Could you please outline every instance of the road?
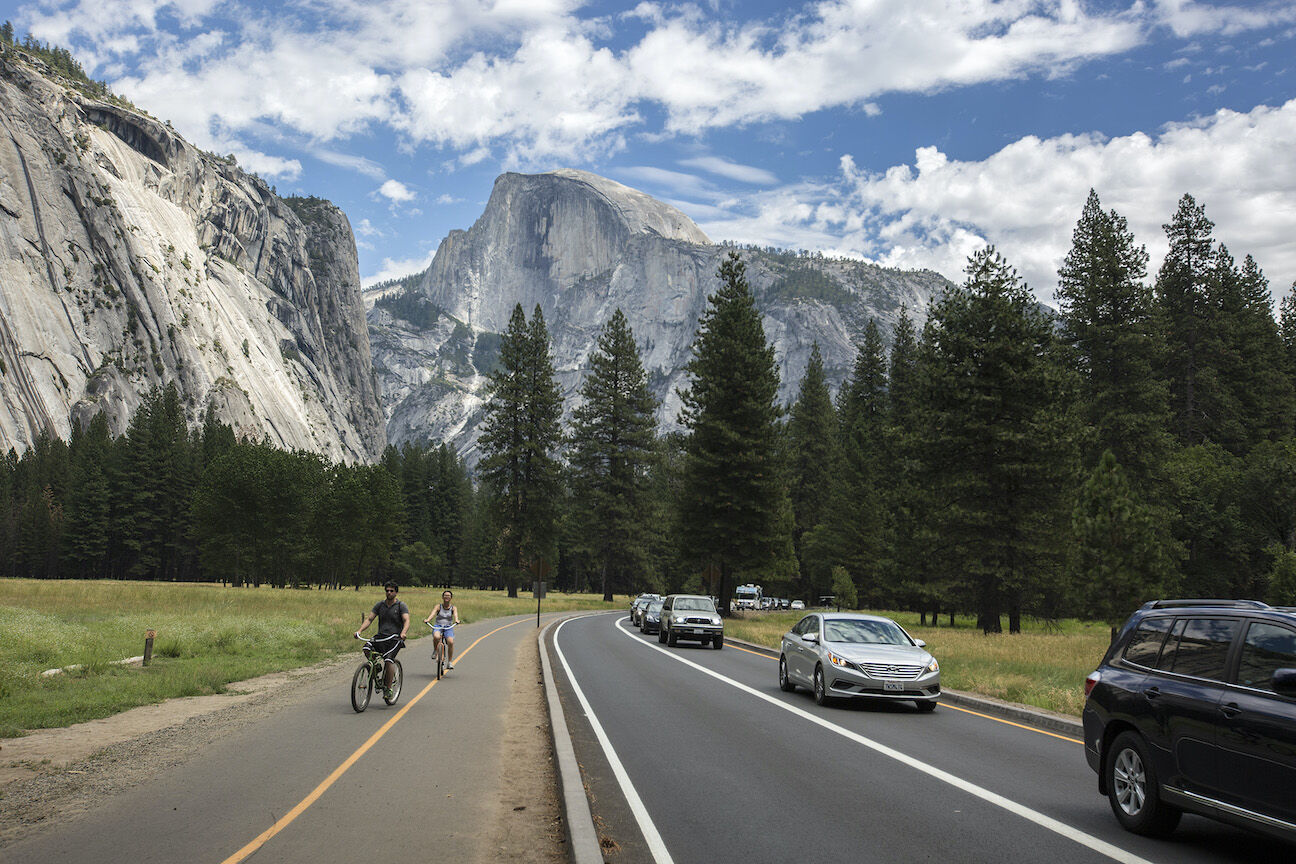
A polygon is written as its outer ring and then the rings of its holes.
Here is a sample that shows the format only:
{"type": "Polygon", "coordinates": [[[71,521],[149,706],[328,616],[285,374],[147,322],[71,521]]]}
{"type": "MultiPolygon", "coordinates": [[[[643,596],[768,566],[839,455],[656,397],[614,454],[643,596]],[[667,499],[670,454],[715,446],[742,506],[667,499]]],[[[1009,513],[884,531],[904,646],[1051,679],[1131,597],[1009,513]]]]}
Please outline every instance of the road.
{"type": "Polygon", "coordinates": [[[540,856],[535,832],[521,846],[528,851],[499,855],[499,821],[549,798],[554,821],[559,815],[549,772],[524,769],[549,758],[547,732],[537,732],[536,717],[544,720],[543,694],[538,675],[536,617],[531,615],[458,626],[456,669],[436,682],[429,638],[414,641],[400,654],[405,670],[404,692],[396,706],[386,706],[378,695],[366,712],[356,715],[349,702],[352,662],[287,704],[271,709],[177,765],[160,770],[152,781],[120,793],[91,812],[61,821],[0,849],[0,861],[66,862],[103,864],[285,862],[321,864],[367,860],[485,862],[505,858],[561,862],[562,834],[540,856]],[[515,716],[515,706],[527,708],[526,716],[515,716]]]}
{"type": "Polygon", "coordinates": [[[1287,857],[1291,847],[1189,815],[1171,840],[1149,840],[1119,829],[1087,766],[1079,740],[1001,721],[943,704],[934,714],[920,714],[908,703],[816,706],[807,691],[785,694],[778,689],[776,656],[729,643],[722,652],[685,643],[671,649],[631,628],[624,613],[571,619],[554,628],[550,647],[577,756],[583,767],[597,825],[614,862],[741,864],[800,861],[981,862],[993,860],[1066,862],[1249,862],[1287,857]]]}

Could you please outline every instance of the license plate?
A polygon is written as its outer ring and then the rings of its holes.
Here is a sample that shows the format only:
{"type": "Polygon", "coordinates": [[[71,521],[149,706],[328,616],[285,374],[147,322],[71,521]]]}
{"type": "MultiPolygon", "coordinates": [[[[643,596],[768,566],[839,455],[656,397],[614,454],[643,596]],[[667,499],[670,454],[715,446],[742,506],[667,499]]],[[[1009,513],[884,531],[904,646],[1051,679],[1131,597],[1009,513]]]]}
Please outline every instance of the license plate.
{"type": "Polygon", "coordinates": [[[883,684],[884,691],[902,692],[905,688],[903,682],[885,681],[883,684]]]}
{"type": "Polygon", "coordinates": [[[700,629],[697,629],[693,630],[693,634],[700,635],[705,634],[707,631],[700,629]]]}

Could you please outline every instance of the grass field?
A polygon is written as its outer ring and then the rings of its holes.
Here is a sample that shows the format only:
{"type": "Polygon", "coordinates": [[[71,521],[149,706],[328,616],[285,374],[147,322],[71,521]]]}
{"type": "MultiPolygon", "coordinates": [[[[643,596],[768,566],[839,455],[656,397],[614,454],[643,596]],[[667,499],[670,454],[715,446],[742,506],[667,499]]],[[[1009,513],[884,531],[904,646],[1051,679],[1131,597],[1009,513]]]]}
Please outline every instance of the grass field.
{"type": "MultiPolygon", "coordinates": [[[[272,672],[304,666],[335,655],[359,650],[352,635],[362,616],[383,595],[380,588],[335,591],[226,588],[221,585],[98,581],[0,579],[0,737],[18,736],[23,730],[64,726],[170,698],[223,692],[230,683],[272,672]],[[143,654],[145,630],[156,630],[153,663],[145,669],[114,666],[111,661],[143,654]],[[44,678],[41,671],[77,665],[79,670],[44,678]]],[[[535,611],[536,602],[527,595],[511,600],[501,592],[455,590],[456,602],[464,623],[535,611]]],[[[400,595],[412,612],[411,638],[431,633],[421,622],[440,599],[441,588],[402,588],[400,595]]],[[[543,611],[614,609],[595,595],[567,595],[550,592],[543,602],[543,611]]]]}
{"type": "MultiPolygon", "coordinates": [[[[264,674],[299,667],[358,649],[352,635],[362,616],[383,595],[379,588],[334,591],[228,588],[212,584],[0,579],[0,737],[14,737],[24,730],[64,726],[170,698],[223,692],[231,683],[264,674]],[[114,666],[111,661],[142,654],[146,629],[157,630],[153,663],[145,669],[114,666]],[[42,670],[80,666],[70,673],[43,678],[42,670]]],[[[885,612],[926,642],[941,663],[943,686],[1078,715],[1083,704],[1083,679],[1096,665],[1108,644],[1108,627],[1071,621],[1049,628],[1027,621],[1024,634],[987,636],[962,619],[955,628],[918,627],[916,614],[885,612]]],[[[503,592],[455,590],[462,620],[471,622],[536,611],[530,596],[508,599],[503,592]]],[[[803,612],[753,613],[726,621],[726,634],[774,648],[803,612]]],[[[599,596],[550,593],[543,603],[544,611],[626,609],[628,598],[606,605],[599,596]]],[[[440,588],[404,588],[400,593],[416,622],[409,633],[417,639],[429,631],[419,623],[439,600],[440,588]]]]}
{"type": "MultiPolygon", "coordinates": [[[[1096,668],[1110,641],[1110,628],[1105,624],[1068,620],[1049,626],[1026,619],[1022,634],[983,635],[972,619],[956,620],[956,628],[919,626],[917,614],[884,611],[877,613],[893,618],[914,636],[927,642],[927,648],[941,663],[941,686],[1079,716],[1084,703],[1083,679],[1096,668]]],[[[726,634],[777,649],[781,638],[805,613],[799,612],[763,612],[728,621],[726,634]]]]}

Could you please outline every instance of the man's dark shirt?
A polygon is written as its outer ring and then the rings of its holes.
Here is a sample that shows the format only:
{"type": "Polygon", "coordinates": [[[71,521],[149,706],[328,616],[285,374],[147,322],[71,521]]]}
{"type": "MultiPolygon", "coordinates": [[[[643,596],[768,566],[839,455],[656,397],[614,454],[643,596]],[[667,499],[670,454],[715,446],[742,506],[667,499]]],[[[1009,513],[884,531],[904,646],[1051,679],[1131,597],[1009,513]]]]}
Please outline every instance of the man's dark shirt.
{"type": "Polygon", "coordinates": [[[377,636],[399,635],[404,625],[402,615],[409,615],[409,609],[403,601],[399,601],[389,606],[385,600],[381,600],[374,605],[372,612],[379,624],[377,636]]]}

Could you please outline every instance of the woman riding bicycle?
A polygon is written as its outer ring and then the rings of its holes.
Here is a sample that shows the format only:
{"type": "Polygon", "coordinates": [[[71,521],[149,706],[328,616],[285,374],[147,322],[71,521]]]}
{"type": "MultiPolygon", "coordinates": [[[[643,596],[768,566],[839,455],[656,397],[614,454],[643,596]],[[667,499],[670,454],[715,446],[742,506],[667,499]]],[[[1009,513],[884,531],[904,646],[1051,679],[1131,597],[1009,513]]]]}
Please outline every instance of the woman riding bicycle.
{"type": "Polygon", "coordinates": [[[434,657],[443,638],[446,645],[446,670],[453,669],[454,637],[454,626],[460,623],[457,608],[452,602],[454,594],[449,589],[442,593],[442,601],[424,621],[433,627],[434,651],[434,657]]]}

